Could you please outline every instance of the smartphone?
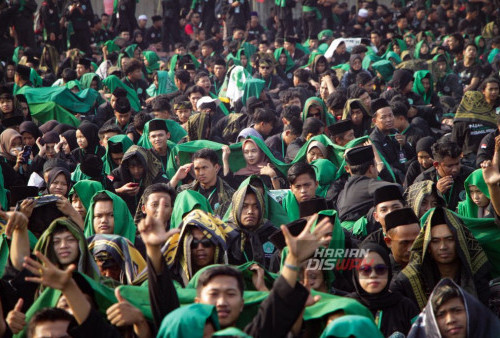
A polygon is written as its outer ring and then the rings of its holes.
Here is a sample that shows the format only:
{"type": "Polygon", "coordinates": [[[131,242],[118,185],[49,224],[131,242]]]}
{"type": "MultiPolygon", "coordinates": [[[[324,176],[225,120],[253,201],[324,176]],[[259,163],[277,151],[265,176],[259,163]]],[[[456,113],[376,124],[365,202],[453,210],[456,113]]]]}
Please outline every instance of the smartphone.
{"type": "Polygon", "coordinates": [[[23,149],[22,161],[23,163],[27,163],[30,157],[32,151],[32,147],[28,145],[25,145],[23,149]]]}
{"type": "Polygon", "coordinates": [[[130,183],[130,185],[128,186],[135,187],[139,186],[139,183],[130,183]]]}

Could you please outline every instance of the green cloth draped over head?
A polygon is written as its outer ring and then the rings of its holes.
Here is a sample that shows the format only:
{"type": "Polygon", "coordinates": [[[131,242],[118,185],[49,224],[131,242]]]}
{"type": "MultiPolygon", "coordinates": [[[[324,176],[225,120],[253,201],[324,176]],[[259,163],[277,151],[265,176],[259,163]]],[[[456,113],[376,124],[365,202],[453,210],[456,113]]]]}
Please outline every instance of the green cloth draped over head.
{"type": "Polygon", "coordinates": [[[125,89],[127,92],[127,97],[129,100],[131,107],[137,112],[141,110],[141,105],[136,91],[124,83],[115,75],[111,75],[102,81],[102,84],[107,87],[110,93],[113,93],[114,90],[119,87],[125,89]]]}
{"type": "Polygon", "coordinates": [[[147,60],[148,64],[146,68],[148,74],[152,74],[155,71],[159,70],[160,66],[159,63],[160,58],[159,57],[154,51],[144,51],[143,54],[145,59],[147,60]]]}
{"type": "Polygon", "coordinates": [[[375,62],[371,65],[373,70],[381,75],[382,79],[385,83],[387,83],[392,80],[393,74],[395,70],[395,69],[391,61],[387,60],[382,60],[375,62]]]}
{"type": "Polygon", "coordinates": [[[334,33],[333,30],[329,29],[324,29],[326,30],[322,30],[318,35],[318,40],[323,40],[325,38],[333,38],[334,33]]]}
{"type": "Polygon", "coordinates": [[[336,176],[337,168],[330,160],[326,159],[318,159],[310,163],[315,170],[317,180],[319,183],[318,187],[316,191],[316,195],[322,197],[326,197],[327,192],[329,187],[334,181],[336,176]]]}
{"type": "MultiPolygon", "coordinates": [[[[277,159],[269,148],[262,139],[252,136],[248,136],[247,139],[252,139],[260,150],[262,151],[272,165],[286,177],[290,165],[283,162],[277,159]]],[[[236,173],[240,169],[233,171],[233,166],[230,165],[232,173],[236,173]]],[[[243,142],[237,143],[242,150],[243,142]]],[[[240,156],[243,156],[243,153],[241,149],[240,156]]],[[[243,167],[247,167],[246,161],[243,167]]],[[[229,160],[231,161],[231,156],[229,160]]]]}
{"type": "Polygon", "coordinates": [[[324,102],[321,98],[317,97],[310,97],[305,102],[302,114],[302,120],[305,121],[308,116],[309,110],[313,105],[320,108],[321,118],[321,120],[326,124],[324,125],[329,126],[335,124],[335,118],[329,113],[327,108],[324,102]]]}
{"type": "Polygon", "coordinates": [[[279,64],[279,59],[282,53],[283,55],[283,52],[286,56],[287,61],[286,62],[284,69],[285,74],[295,67],[295,63],[286,49],[282,47],[279,48],[277,48],[274,52],[274,57],[277,63],[279,64]]]}
{"type": "Polygon", "coordinates": [[[97,90],[103,89],[102,88],[102,81],[100,77],[100,76],[95,73],[86,73],[84,74],[83,74],[80,80],[81,87],[82,89],[86,89],[90,88],[91,84],[93,80],[97,80],[97,90]]]}
{"type": "Polygon", "coordinates": [[[488,55],[488,57],[487,59],[490,64],[492,64],[496,58],[499,53],[500,53],[500,49],[496,48],[493,48],[488,55]]]}
{"type": "Polygon", "coordinates": [[[397,63],[395,64],[400,64],[402,61],[400,56],[396,53],[392,51],[390,51],[385,54],[385,60],[391,61],[395,61],[397,63]]]}
{"type": "Polygon", "coordinates": [[[146,91],[150,97],[154,97],[163,94],[169,94],[175,91],[176,87],[169,76],[167,71],[160,70],[157,72],[158,80],[158,88],[153,82],[146,90],[146,91]]]}
{"type": "Polygon", "coordinates": [[[416,59],[420,59],[421,55],[421,53],[420,51],[422,46],[425,44],[428,46],[429,52],[427,53],[430,53],[430,49],[426,41],[424,40],[420,40],[422,41],[418,42],[415,48],[414,53],[414,58],[416,59]]]}
{"type": "Polygon", "coordinates": [[[285,196],[282,201],[282,205],[284,210],[286,210],[289,218],[290,222],[292,222],[299,219],[300,218],[299,205],[297,200],[295,196],[291,190],[288,190],[285,196]]]}
{"type": "Polygon", "coordinates": [[[330,160],[336,168],[339,168],[343,161],[343,155],[345,148],[335,144],[324,134],[320,134],[313,137],[306,142],[299,150],[295,158],[292,162],[292,164],[303,161],[305,161],[306,157],[307,150],[311,142],[316,141],[321,143],[327,148],[328,152],[328,160],[330,160]]]}
{"type": "MultiPolygon", "coordinates": [[[[31,111],[31,106],[35,104],[50,103],[54,103],[73,113],[80,113],[84,114],[90,111],[94,105],[99,93],[93,89],[89,88],[76,93],[71,92],[66,86],[58,87],[51,87],[33,88],[25,86],[20,89],[16,94],[23,94],[27,101],[31,111]]],[[[67,123],[62,121],[58,120],[61,123],[67,123]]]]}
{"type": "MultiPolygon", "coordinates": [[[[390,51],[393,51],[394,41],[396,42],[399,47],[401,52],[402,52],[408,49],[405,41],[401,39],[398,39],[396,38],[388,44],[386,54],[390,51]]],[[[385,55],[384,56],[385,58],[385,55]]]]}
{"type": "Polygon", "coordinates": [[[24,47],[23,46],[19,46],[15,48],[12,57],[12,61],[17,65],[19,62],[20,61],[19,54],[20,51],[24,51],[24,47]]]}
{"type": "Polygon", "coordinates": [[[214,305],[210,305],[197,303],[181,307],[171,312],[163,319],[156,338],[203,338],[203,334],[207,321],[211,322],[216,330],[220,329],[217,312],[214,305]]]}
{"type": "Polygon", "coordinates": [[[248,338],[252,338],[252,337],[241,330],[237,328],[233,327],[230,327],[216,332],[211,336],[214,337],[237,337],[248,338]]]}
{"type": "Polygon", "coordinates": [[[107,190],[102,190],[97,192],[92,198],[85,220],[85,228],[84,232],[86,237],[89,237],[95,234],[94,223],[93,225],[94,217],[94,205],[95,207],[94,197],[100,193],[104,193],[110,197],[113,202],[114,229],[113,234],[120,235],[135,243],[136,226],[135,226],[132,215],[131,215],[126,203],[121,197],[107,190]]]}
{"type": "MultiPolygon", "coordinates": [[[[290,221],[286,211],[269,193],[269,191],[266,185],[259,176],[255,175],[251,175],[240,184],[238,190],[244,187],[251,185],[251,181],[260,181],[260,185],[263,186],[264,192],[263,196],[264,200],[265,207],[264,212],[264,218],[270,220],[274,225],[278,227],[284,224],[288,224],[290,221]]],[[[232,212],[233,207],[232,203],[223,218],[224,221],[228,221],[232,212]]]]}
{"type": "MultiPolygon", "coordinates": [[[[66,229],[75,237],[78,242],[79,252],[77,267],[77,271],[85,274],[93,279],[98,280],[100,276],[99,270],[87,247],[87,242],[83,232],[76,224],[69,219],[64,217],[54,220],[44,232],[43,232],[34,248],[35,251],[39,251],[48,258],[51,262],[55,263],[59,262],[53,247],[52,237],[55,230],[61,227],[66,229]]],[[[43,290],[43,286],[39,287],[43,290]]]]}
{"type": "Polygon", "coordinates": [[[213,210],[208,201],[209,200],[197,191],[191,190],[185,190],[177,195],[173,209],[171,218],[170,227],[173,229],[179,227],[182,222],[185,215],[196,209],[199,209],[207,213],[214,214],[213,210]]]}
{"type": "MultiPolygon", "coordinates": [[[[170,138],[167,142],[167,145],[171,145],[169,146],[172,147],[184,137],[188,134],[186,132],[176,121],[168,119],[153,119],[156,120],[163,120],[165,123],[170,134],[170,138]]],[[[146,149],[152,148],[152,145],[149,139],[149,127],[151,120],[146,123],[144,127],[143,132],[137,144],[138,145],[146,149]]]]}
{"type": "Polygon", "coordinates": [[[260,93],[264,90],[265,86],[265,81],[261,79],[259,79],[251,78],[246,81],[244,85],[244,93],[242,97],[242,103],[245,107],[246,106],[246,102],[249,97],[253,97],[260,98],[260,93]]]}
{"type": "Polygon", "coordinates": [[[71,113],[61,106],[54,102],[47,102],[43,103],[29,104],[30,113],[34,121],[39,124],[42,124],[51,120],[56,120],[62,123],[70,125],[74,127],[78,127],[81,121],[78,119],[71,113]]]}
{"type": "Polygon", "coordinates": [[[433,79],[430,71],[426,70],[419,70],[421,71],[417,71],[414,73],[414,77],[413,92],[414,92],[421,96],[425,104],[427,105],[431,103],[431,99],[433,92],[433,79]],[[428,91],[425,91],[425,90],[422,84],[422,80],[427,77],[429,78],[430,87],[428,91]]]}
{"type": "Polygon", "coordinates": [[[82,89],[82,88],[81,84],[79,80],[71,80],[66,83],[65,86],[67,89],[71,90],[76,87],[78,90],[79,93],[82,89]]]}
{"type": "Polygon", "coordinates": [[[484,37],[480,35],[479,35],[475,37],[474,42],[477,48],[477,55],[478,57],[482,55],[486,52],[487,46],[487,44],[484,37]],[[480,42],[482,39],[484,43],[483,47],[480,47],[480,42]]]}
{"type": "Polygon", "coordinates": [[[103,185],[99,182],[92,180],[81,180],[73,185],[69,193],[69,197],[76,193],[84,207],[88,211],[91,203],[92,197],[99,191],[105,190],[104,189],[103,185]]]}
{"type": "Polygon", "coordinates": [[[468,91],[464,93],[464,94],[455,115],[455,121],[475,122],[480,121],[483,123],[487,124],[496,129],[497,127],[496,121],[497,117],[494,108],[488,104],[485,98],[483,93],[479,91],[468,91]]]}
{"type": "MultiPolygon", "coordinates": [[[[114,144],[122,144],[123,153],[125,153],[133,144],[132,140],[126,135],[116,135],[108,139],[108,146],[110,142],[114,144]]],[[[109,145],[106,149],[106,152],[103,158],[103,169],[106,174],[110,175],[112,171],[118,167],[114,162],[112,158],[111,159],[111,154],[109,150],[109,145]]]]}
{"type": "Polygon", "coordinates": [[[130,58],[134,58],[134,53],[138,46],[137,44],[132,44],[125,48],[125,52],[130,58]]]}
{"type": "Polygon", "coordinates": [[[199,62],[193,54],[189,53],[185,54],[177,54],[173,55],[170,61],[169,72],[169,74],[173,77],[177,63],[179,60],[184,58],[187,56],[190,60],[190,62],[194,64],[196,70],[200,67],[200,63],[199,62]]]}
{"type": "Polygon", "coordinates": [[[421,221],[422,229],[412,245],[409,264],[400,272],[404,277],[403,282],[404,286],[410,286],[414,297],[420,309],[424,308],[427,302],[432,288],[436,285],[440,278],[439,273],[436,273],[435,264],[431,262],[430,250],[432,221],[436,212],[439,212],[444,219],[454,237],[457,256],[459,258],[461,267],[460,286],[473,295],[477,294],[473,278],[477,275],[481,276],[487,273],[489,266],[487,256],[471,232],[463,225],[459,216],[447,209],[439,207],[431,210],[422,217],[421,221]]]}
{"type": "Polygon", "coordinates": [[[362,61],[362,68],[366,70],[367,70],[371,67],[373,63],[381,60],[381,57],[378,56],[373,54],[366,54],[362,61]]]}
{"type": "Polygon", "coordinates": [[[107,49],[108,53],[119,52],[120,48],[114,41],[115,40],[109,40],[105,42],[104,43],[103,45],[107,47],[107,49]]]}
{"type": "Polygon", "coordinates": [[[478,218],[478,207],[473,201],[470,194],[470,185],[474,185],[489,199],[491,199],[488,188],[484,180],[483,175],[482,169],[480,168],[471,173],[467,178],[464,183],[466,194],[466,199],[458,203],[458,214],[465,217],[472,218],[478,218]]]}
{"type": "Polygon", "coordinates": [[[246,57],[247,61],[247,63],[245,67],[244,67],[246,71],[251,73],[252,72],[252,68],[250,60],[250,56],[246,53],[250,53],[244,48],[240,48],[237,52],[235,57],[233,59],[236,65],[244,66],[243,65],[241,59],[242,58],[242,54],[246,57]]]}
{"type": "Polygon", "coordinates": [[[333,320],[325,329],[320,338],[335,337],[344,337],[363,338],[367,337],[374,338],[383,338],[382,334],[375,324],[374,321],[364,316],[356,315],[345,315],[333,320]]]}

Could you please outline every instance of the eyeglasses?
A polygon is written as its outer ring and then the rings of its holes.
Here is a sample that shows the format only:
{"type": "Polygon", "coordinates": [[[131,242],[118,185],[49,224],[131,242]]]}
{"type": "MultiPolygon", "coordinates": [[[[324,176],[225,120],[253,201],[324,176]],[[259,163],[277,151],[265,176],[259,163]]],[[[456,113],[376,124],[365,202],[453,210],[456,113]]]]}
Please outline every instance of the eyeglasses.
{"type": "Polygon", "coordinates": [[[212,246],[213,246],[213,244],[210,239],[206,238],[204,238],[200,240],[196,239],[193,239],[190,246],[191,249],[197,249],[200,243],[204,248],[208,248],[212,246]]]}
{"type": "Polygon", "coordinates": [[[387,266],[383,264],[379,264],[374,266],[373,267],[369,265],[364,265],[359,268],[359,274],[363,276],[364,277],[369,277],[371,274],[372,270],[374,270],[376,274],[376,275],[381,276],[385,274],[388,270],[387,266]]]}
{"type": "Polygon", "coordinates": [[[268,66],[260,66],[259,68],[263,70],[268,70],[271,68],[268,66]]]}

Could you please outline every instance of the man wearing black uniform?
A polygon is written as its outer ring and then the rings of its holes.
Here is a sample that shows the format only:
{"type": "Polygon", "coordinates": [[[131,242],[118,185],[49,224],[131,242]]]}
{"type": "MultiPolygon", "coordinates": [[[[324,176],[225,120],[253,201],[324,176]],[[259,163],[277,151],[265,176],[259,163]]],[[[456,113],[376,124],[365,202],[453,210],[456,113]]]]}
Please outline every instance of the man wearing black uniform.
{"type": "Polygon", "coordinates": [[[156,15],[152,17],[152,22],[153,22],[152,26],[147,29],[145,39],[148,46],[152,44],[155,44],[163,41],[162,26],[162,17],[158,15],[156,15]]]}
{"type": "Polygon", "coordinates": [[[41,23],[43,27],[43,34],[46,41],[58,49],[60,53],[62,50],[62,37],[60,25],[60,14],[59,9],[57,4],[57,0],[49,0],[45,1],[41,4],[40,13],[39,11],[41,23]]]}
{"type": "Polygon", "coordinates": [[[69,25],[72,25],[73,31],[72,35],[69,28],[67,34],[70,34],[70,48],[77,48],[89,55],[93,55],[90,46],[90,25],[92,24],[94,17],[92,6],[90,0],[75,0],[73,1],[69,1],[65,10],[64,15],[69,25]]]}
{"type": "Polygon", "coordinates": [[[118,0],[118,4],[117,13],[113,16],[112,23],[115,29],[115,32],[119,32],[128,31],[131,37],[133,35],[133,31],[138,27],[136,17],[135,19],[136,5],[136,0],[118,0]]]}
{"type": "MultiPolygon", "coordinates": [[[[180,9],[179,2],[176,0],[162,0],[163,20],[162,44],[164,51],[170,51],[170,44],[173,50],[174,44],[182,41],[180,33],[179,19],[180,9]]],[[[212,13],[214,8],[212,5],[212,13]]]]}
{"type": "Polygon", "coordinates": [[[124,69],[125,76],[122,80],[123,84],[124,83],[134,90],[135,90],[137,94],[142,105],[144,105],[145,101],[148,97],[146,90],[148,88],[148,84],[143,80],[142,64],[139,60],[135,59],[131,59],[126,65],[124,69]]]}
{"type": "Polygon", "coordinates": [[[37,8],[37,4],[35,0],[27,0],[23,1],[17,1],[21,4],[15,16],[14,21],[14,26],[16,33],[18,45],[27,47],[36,48],[35,39],[33,27],[34,25],[33,18],[37,8]]]}
{"type": "Polygon", "coordinates": [[[296,44],[299,40],[293,36],[287,36],[285,39],[284,43],[284,47],[288,52],[296,64],[300,64],[303,63],[303,59],[305,55],[305,53],[301,50],[296,48],[296,44]]]}

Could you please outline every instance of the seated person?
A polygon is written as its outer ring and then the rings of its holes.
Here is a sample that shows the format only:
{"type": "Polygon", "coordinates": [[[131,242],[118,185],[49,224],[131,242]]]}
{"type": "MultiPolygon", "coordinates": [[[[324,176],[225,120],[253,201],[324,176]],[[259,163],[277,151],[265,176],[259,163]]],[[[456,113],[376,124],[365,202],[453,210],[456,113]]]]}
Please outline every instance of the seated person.
{"type": "Polygon", "coordinates": [[[416,215],[420,218],[427,212],[431,209],[440,206],[445,206],[445,202],[438,190],[437,190],[435,182],[428,180],[414,183],[405,191],[405,197],[408,207],[412,208],[416,215]]]}
{"type": "Polygon", "coordinates": [[[300,218],[299,209],[299,204],[316,197],[316,191],[319,185],[316,176],[316,172],[313,166],[304,162],[298,162],[291,166],[288,172],[288,176],[287,178],[290,185],[290,189],[282,202],[283,208],[287,211],[290,221],[294,221],[300,218]]]}
{"type": "Polygon", "coordinates": [[[307,163],[311,164],[314,161],[318,159],[327,159],[328,157],[328,150],[325,145],[318,141],[312,141],[307,148],[306,155],[306,159],[307,163]]]}
{"type": "Polygon", "coordinates": [[[416,148],[417,158],[409,164],[405,179],[403,186],[407,188],[413,184],[416,178],[423,172],[433,166],[432,146],[435,142],[434,138],[430,136],[422,138],[418,140],[416,144],[416,148]]]}
{"type": "Polygon", "coordinates": [[[69,193],[69,198],[74,209],[79,213],[83,220],[85,220],[87,213],[89,209],[92,197],[94,196],[96,192],[104,190],[104,188],[101,183],[91,180],[81,180],[74,185],[71,189],[69,193]]]}
{"type": "Polygon", "coordinates": [[[483,178],[483,174],[482,169],[478,169],[471,173],[465,181],[466,200],[458,203],[458,214],[464,217],[473,218],[494,218],[495,215],[490,202],[490,194],[487,186],[483,178]]]}
{"type": "Polygon", "coordinates": [[[90,154],[96,155],[101,158],[105,155],[105,149],[99,143],[98,132],[98,128],[95,124],[85,121],[78,127],[76,133],[76,137],[79,148],[73,150],[71,153],[73,157],[76,164],[82,163],[85,157],[85,155],[90,154]]]}
{"type": "Polygon", "coordinates": [[[352,120],[348,119],[338,121],[334,124],[328,127],[330,135],[332,142],[340,146],[344,147],[348,143],[354,139],[355,137],[352,120]]]}
{"type": "Polygon", "coordinates": [[[107,140],[106,150],[106,154],[103,158],[103,162],[104,172],[109,176],[113,170],[120,166],[125,152],[134,144],[127,135],[117,135],[113,136],[107,140]]]}

